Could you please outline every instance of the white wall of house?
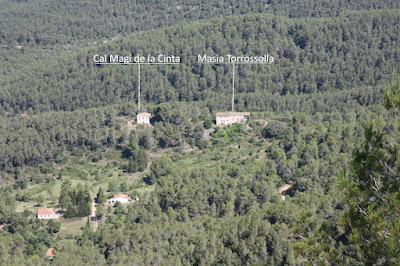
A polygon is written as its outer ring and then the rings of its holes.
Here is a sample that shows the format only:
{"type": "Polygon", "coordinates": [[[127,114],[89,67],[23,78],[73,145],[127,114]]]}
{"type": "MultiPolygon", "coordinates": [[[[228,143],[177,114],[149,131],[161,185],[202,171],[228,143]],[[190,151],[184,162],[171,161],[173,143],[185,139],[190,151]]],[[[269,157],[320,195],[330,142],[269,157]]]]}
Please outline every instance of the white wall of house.
{"type": "Polygon", "coordinates": [[[38,219],[55,219],[57,218],[55,214],[45,214],[41,215],[37,215],[38,219]]]}
{"type": "Polygon", "coordinates": [[[239,115],[228,115],[224,116],[217,116],[216,119],[216,125],[225,125],[239,123],[244,123],[248,117],[249,116],[239,115]]]}
{"type": "Polygon", "coordinates": [[[119,198],[113,198],[109,200],[109,203],[113,204],[117,202],[125,203],[130,201],[129,200],[128,198],[121,197],[117,197],[119,198]]]}
{"type": "Polygon", "coordinates": [[[140,124],[150,124],[150,117],[140,116],[138,116],[137,119],[137,123],[140,124]]]}

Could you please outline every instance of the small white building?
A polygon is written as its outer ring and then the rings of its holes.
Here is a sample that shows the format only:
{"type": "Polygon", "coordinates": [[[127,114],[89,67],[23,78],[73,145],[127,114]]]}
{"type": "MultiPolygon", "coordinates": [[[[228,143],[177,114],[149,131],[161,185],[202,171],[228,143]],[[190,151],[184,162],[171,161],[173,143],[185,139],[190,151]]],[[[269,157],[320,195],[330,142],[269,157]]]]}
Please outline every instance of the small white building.
{"type": "Polygon", "coordinates": [[[56,219],[58,218],[53,208],[42,208],[37,210],[37,218],[40,219],[56,219]]]}
{"type": "Polygon", "coordinates": [[[119,195],[115,195],[113,198],[109,199],[108,203],[111,204],[115,204],[117,202],[123,203],[127,203],[131,201],[130,197],[128,195],[122,194],[117,194],[119,195]]]}
{"type": "Polygon", "coordinates": [[[150,120],[151,114],[146,112],[142,112],[142,113],[137,114],[137,124],[150,124],[150,120]]]}
{"type": "Polygon", "coordinates": [[[245,122],[249,117],[250,116],[250,112],[225,112],[221,113],[216,113],[216,125],[220,125],[237,124],[241,124],[245,122]]]}

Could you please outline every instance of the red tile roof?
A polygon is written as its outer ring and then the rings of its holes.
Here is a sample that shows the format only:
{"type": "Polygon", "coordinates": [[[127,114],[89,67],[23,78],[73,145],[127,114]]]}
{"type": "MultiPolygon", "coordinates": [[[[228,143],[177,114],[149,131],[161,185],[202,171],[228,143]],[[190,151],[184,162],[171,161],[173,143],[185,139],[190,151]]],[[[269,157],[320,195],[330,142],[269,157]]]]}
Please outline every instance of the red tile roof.
{"type": "Polygon", "coordinates": [[[250,112],[219,112],[221,113],[216,113],[216,116],[249,116],[250,114],[250,112]]]}
{"type": "Polygon", "coordinates": [[[38,209],[37,212],[38,215],[46,215],[55,214],[54,211],[54,209],[52,208],[41,208],[43,209],[38,209]]]}
{"type": "Polygon", "coordinates": [[[46,256],[51,257],[55,256],[55,254],[53,248],[49,248],[46,253],[46,256]]]}
{"type": "Polygon", "coordinates": [[[142,113],[137,114],[137,117],[151,117],[151,114],[146,112],[142,112],[142,113]]]}
{"type": "Polygon", "coordinates": [[[116,195],[113,197],[114,199],[119,198],[128,198],[129,200],[129,196],[124,194],[119,194],[117,195],[116,195]]]}

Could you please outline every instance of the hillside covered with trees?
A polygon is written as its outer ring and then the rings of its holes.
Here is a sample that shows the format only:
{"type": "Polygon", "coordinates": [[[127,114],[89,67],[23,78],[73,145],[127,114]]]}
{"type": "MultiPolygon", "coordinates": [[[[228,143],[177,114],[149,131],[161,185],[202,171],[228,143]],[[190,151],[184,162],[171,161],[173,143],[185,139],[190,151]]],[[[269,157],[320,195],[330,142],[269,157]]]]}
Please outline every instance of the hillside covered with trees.
{"type": "Polygon", "coordinates": [[[337,111],[354,106],[351,102],[355,97],[360,105],[374,104],[384,81],[388,80],[391,72],[399,67],[399,34],[398,11],[379,11],[350,13],[334,18],[304,19],[290,19],[268,15],[257,15],[226,18],[147,32],[109,44],[60,57],[38,62],[17,75],[10,75],[2,79],[1,106],[3,110],[11,113],[29,111],[33,113],[54,110],[68,111],[137,100],[137,71],[135,67],[98,66],[93,63],[94,54],[174,54],[182,57],[182,63],[178,66],[142,67],[142,87],[144,100],[151,103],[159,103],[169,101],[200,101],[212,109],[226,109],[229,103],[228,90],[231,84],[231,67],[204,65],[197,63],[197,54],[223,55],[228,54],[248,55],[269,53],[277,59],[273,66],[238,66],[237,105],[238,110],[261,111],[280,111],[289,109],[310,112],[331,110],[336,107],[337,111]],[[307,109],[311,106],[302,101],[315,105],[314,110],[307,109]]]}
{"type": "Polygon", "coordinates": [[[400,7],[398,1],[341,1],[191,1],[187,2],[155,1],[18,1],[0,0],[0,180],[0,265],[68,265],[72,264],[123,265],[399,265],[399,133],[400,84],[398,74],[400,67],[400,7]],[[215,125],[215,113],[230,109],[232,78],[232,68],[228,65],[198,64],[196,55],[262,55],[267,53],[276,59],[269,65],[236,65],[235,110],[252,112],[246,123],[222,127],[215,125]],[[132,124],[137,114],[137,65],[96,65],[93,61],[94,54],[160,54],[181,56],[180,65],[141,67],[142,110],[152,114],[151,125],[132,124]],[[36,219],[36,209],[45,207],[54,208],[60,216],[57,221],[36,219]],[[111,204],[108,199],[121,194],[132,199],[126,204],[111,204]],[[51,260],[44,255],[49,248],[54,248],[56,254],[51,260]]]}
{"type": "Polygon", "coordinates": [[[0,108],[6,116],[2,119],[0,141],[3,151],[0,155],[3,169],[13,166],[35,165],[47,161],[64,150],[74,147],[96,149],[106,142],[113,147],[117,144],[112,128],[118,114],[134,114],[135,107],[133,103],[137,101],[137,70],[135,66],[99,66],[94,64],[92,56],[97,53],[156,54],[161,53],[181,55],[183,63],[177,66],[142,66],[142,102],[153,105],[165,102],[183,101],[196,103],[197,110],[185,110],[212,118],[213,111],[229,109],[231,78],[231,70],[229,66],[197,64],[196,53],[220,54],[235,53],[247,55],[270,51],[277,59],[273,65],[238,66],[235,109],[257,112],[301,112],[312,114],[336,111],[340,112],[356,110],[363,106],[371,106],[381,102],[381,87],[393,70],[399,68],[400,47],[395,45],[399,43],[400,29],[397,11],[381,11],[352,13],[335,18],[301,19],[288,19],[267,15],[232,17],[143,33],[133,38],[128,38],[93,49],[84,50],[67,57],[55,57],[38,63],[15,75],[6,76],[1,82],[4,86],[0,92],[0,108]],[[19,116],[26,111],[30,118],[19,116]],[[40,114],[49,111],[54,113],[40,114]]]}
{"type": "Polygon", "coordinates": [[[173,25],[180,23],[225,16],[249,14],[254,13],[266,13],[292,17],[318,17],[335,16],[347,10],[395,9],[400,7],[399,2],[394,0],[370,1],[346,1],[342,0],[328,1],[307,0],[294,2],[289,0],[281,1],[270,0],[262,2],[254,0],[239,1],[235,0],[229,1],[168,1],[162,0],[146,1],[142,0],[130,1],[125,0],[103,1],[86,0],[73,2],[66,0],[42,0],[38,1],[0,0],[1,12],[0,45],[36,46],[46,48],[62,45],[65,49],[69,45],[79,44],[90,45],[132,34],[141,31],[173,25]]]}

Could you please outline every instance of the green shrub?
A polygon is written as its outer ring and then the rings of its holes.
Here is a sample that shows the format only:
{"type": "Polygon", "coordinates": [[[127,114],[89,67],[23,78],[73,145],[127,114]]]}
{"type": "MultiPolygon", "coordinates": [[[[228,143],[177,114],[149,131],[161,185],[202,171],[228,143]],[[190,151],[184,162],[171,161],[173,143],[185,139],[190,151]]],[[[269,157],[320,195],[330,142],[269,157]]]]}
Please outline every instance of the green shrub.
{"type": "Polygon", "coordinates": [[[280,138],[283,132],[286,127],[286,124],[279,121],[273,120],[274,121],[270,121],[266,126],[263,131],[263,136],[266,138],[280,138]]]}

